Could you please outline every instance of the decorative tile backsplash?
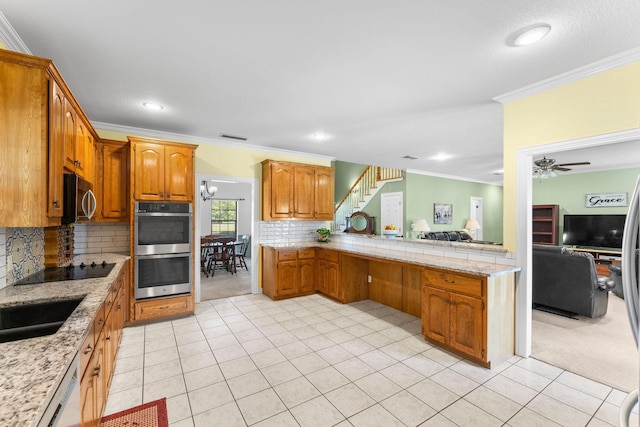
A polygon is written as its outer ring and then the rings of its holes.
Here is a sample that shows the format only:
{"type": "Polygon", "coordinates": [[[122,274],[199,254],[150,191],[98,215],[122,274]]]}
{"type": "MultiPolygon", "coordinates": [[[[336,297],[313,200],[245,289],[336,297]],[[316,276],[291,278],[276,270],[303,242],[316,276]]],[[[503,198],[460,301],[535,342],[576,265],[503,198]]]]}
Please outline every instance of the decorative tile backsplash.
{"type": "Polygon", "coordinates": [[[129,254],[130,248],[129,242],[130,242],[129,223],[93,223],[91,224],[75,224],[74,249],[74,255],[100,253],[116,253],[129,254]]]}
{"type": "Polygon", "coordinates": [[[8,266],[6,274],[6,284],[9,285],[44,268],[44,228],[6,228],[6,255],[7,263],[11,260],[12,265],[8,266]]]}

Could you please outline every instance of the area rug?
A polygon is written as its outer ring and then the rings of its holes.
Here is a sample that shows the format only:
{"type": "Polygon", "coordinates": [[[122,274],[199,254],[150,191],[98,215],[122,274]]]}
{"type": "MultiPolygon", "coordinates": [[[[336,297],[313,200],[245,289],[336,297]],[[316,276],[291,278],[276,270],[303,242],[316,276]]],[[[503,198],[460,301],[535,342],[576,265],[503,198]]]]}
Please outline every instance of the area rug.
{"type": "Polygon", "coordinates": [[[168,421],[166,405],[166,397],[158,400],[150,402],[109,415],[102,418],[100,427],[129,427],[133,426],[140,427],[168,427],[168,421]]]}

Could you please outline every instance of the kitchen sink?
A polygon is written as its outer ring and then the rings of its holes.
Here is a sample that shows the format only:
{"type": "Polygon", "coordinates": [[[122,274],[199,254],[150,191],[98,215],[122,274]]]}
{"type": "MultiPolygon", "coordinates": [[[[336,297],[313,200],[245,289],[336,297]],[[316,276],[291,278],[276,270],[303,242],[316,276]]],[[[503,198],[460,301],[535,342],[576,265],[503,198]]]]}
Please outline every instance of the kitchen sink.
{"type": "Polygon", "coordinates": [[[48,335],[55,333],[71,314],[84,298],[72,299],[5,307],[0,307],[0,343],[48,335]]]}

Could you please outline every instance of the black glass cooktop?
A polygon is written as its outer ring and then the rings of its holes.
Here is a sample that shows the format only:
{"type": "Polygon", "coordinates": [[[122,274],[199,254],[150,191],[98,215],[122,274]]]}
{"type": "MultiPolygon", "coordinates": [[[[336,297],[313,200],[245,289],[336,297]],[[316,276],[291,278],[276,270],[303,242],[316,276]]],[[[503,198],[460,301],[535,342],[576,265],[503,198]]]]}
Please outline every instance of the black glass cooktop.
{"type": "Polygon", "coordinates": [[[90,264],[86,264],[82,263],[78,265],[71,265],[64,267],[56,267],[46,268],[24,278],[14,283],[14,285],[25,285],[59,281],[88,279],[105,277],[109,275],[115,263],[108,263],[104,262],[98,264],[94,262],[90,264]]]}

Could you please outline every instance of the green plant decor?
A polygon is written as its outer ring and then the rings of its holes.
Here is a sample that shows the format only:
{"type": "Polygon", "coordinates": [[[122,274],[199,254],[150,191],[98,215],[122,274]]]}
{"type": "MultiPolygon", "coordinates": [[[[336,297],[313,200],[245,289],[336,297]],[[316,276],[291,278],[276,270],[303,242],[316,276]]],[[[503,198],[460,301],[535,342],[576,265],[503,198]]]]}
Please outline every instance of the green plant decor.
{"type": "Polygon", "coordinates": [[[321,242],[328,242],[329,235],[331,234],[331,230],[330,230],[326,228],[320,228],[316,230],[316,232],[318,236],[318,241],[321,242]]]}

